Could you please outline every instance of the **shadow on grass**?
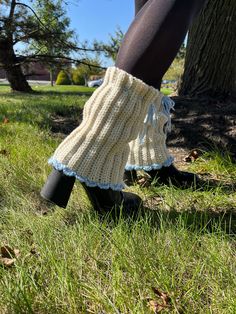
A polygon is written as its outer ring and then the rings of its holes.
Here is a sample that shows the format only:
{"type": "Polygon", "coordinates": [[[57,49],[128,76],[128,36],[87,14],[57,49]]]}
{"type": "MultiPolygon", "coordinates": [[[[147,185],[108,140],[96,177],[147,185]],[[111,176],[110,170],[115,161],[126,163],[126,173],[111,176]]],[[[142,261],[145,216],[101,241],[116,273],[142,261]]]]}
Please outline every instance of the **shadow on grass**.
{"type": "Polygon", "coordinates": [[[210,191],[214,189],[220,188],[223,193],[226,194],[230,194],[236,191],[236,184],[235,182],[231,183],[223,183],[219,181],[221,180],[215,180],[211,179],[209,180],[205,180],[205,186],[204,186],[198,190],[201,191],[210,191]]]}
{"type": "Polygon", "coordinates": [[[6,105],[0,106],[0,121],[2,121],[6,118],[10,123],[17,122],[29,123],[31,125],[36,125],[40,128],[49,130],[53,133],[62,133],[66,135],[79,125],[82,119],[82,108],[87,98],[85,98],[93,93],[91,92],[66,92],[60,91],[58,92],[42,91],[26,94],[16,93],[5,93],[7,94],[0,93],[0,96],[3,96],[6,101],[6,105]],[[20,99],[21,103],[14,105],[14,100],[20,99]],[[83,99],[80,99],[81,96],[87,96],[83,99]],[[75,97],[67,99],[71,95],[75,97]]]}
{"type": "Polygon", "coordinates": [[[34,93],[35,95],[52,96],[50,95],[57,96],[91,96],[93,92],[94,91],[35,91],[34,93]]]}
{"type": "MultiPolygon", "coordinates": [[[[137,224],[146,223],[154,229],[160,230],[158,229],[166,230],[176,228],[181,228],[193,232],[204,233],[224,233],[230,235],[236,234],[236,213],[234,209],[224,212],[219,213],[211,211],[190,211],[180,212],[173,209],[169,211],[157,210],[152,210],[149,208],[145,208],[137,213],[139,214],[131,215],[117,212],[113,212],[101,214],[94,212],[94,210],[81,212],[71,210],[67,211],[63,214],[63,220],[68,226],[72,226],[84,219],[98,219],[103,227],[104,224],[110,228],[114,228],[121,223],[127,223],[131,228],[137,224]]],[[[51,214],[53,214],[53,210],[49,207],[51,214]]]]}
{"type": "Polygon", "coordinates": [[[180,212],[174,209],[169,211],[157,210],[152,210],[149,208],[144,208],[135,216],[131,216],[123,214],[116,216],[111,214],[99,217],[101,222],[107,222],[111,227],[115,226],[124,220],[132,226],[133,224],[145,222],[153,228],[158,229],[162,229],[167,230],[174,227],[186,229],[193,232],[208,233],[217,233],[221,232],[232,235],[232,234],[236,234],[236,214],[235,209],[229,210],[226,212],[215,212],[207,210],[202,212],[198,211],[190,211],[180,212]]]}
{"type": "Polygon", "coordinates": [[[160,223],[168,225],[168,224],[172,224],[181,225],[185,229],[192,231],[196,231],[204,233],[213,232],[224,232],[228,234],[236,233],[236,213],[233,208],[225,212],[216,212],[208,210],[200,212],[201,211],[193,211],[179,212],[173,209],[169,212],[150,213],[150,222],[153,227],[160,226],[160,223]]]}
{"type": "MultiPolygon", "coordinates": [[[[14,92],[8,91],[4,92],[0,92],[0,97],[9,98],[23,98],[21,97],[28,99],[26,98],[31,98],[37,96],[62,96],[60,97],[67,96],[91,96],[93,92],[93,90],[91,91],[74,91],[54,90],[56,91],[51,90],[47,90],[43,91],[42,90],[38,91],[37,90],[33,90],[33,91],[28,93],[18,92],[14,92]]],[[[4,85],[2,86],[6,86],[8,85],[4,85]]]]}
{"type": "MultiPolygon", "coordinates": [[[[85,209],[82,203],[83,210],[78,210],[78,206],[72,207],[71,205],[65,212],[63,209],[62,219],[68,227],[76,225],[85,219],[91,222],[94,219],[98,219],[103,227],[104,225],[110,228],[114,228],[119,224],[124,222],[130,225],[131,229],[136,223],[140,224],[145,223],[155,229],[167,230],[170,228],[177,228],[205,234],[208,233],[222,233],[230,235],[236,234],[236,209],[233,205],[224,210],[218,212],[208,208],[209,209],[198,210],[193,207],[191,209],[183,211],[179,211],[175,208],[171,208],[168,210],[158,209],[157,205],[155,209],[145,206],[138,211],[128,213],[117,208],[109,212],[105,212],[101,214],[95,212],[91,205],[85,209]]],[[[34,212],[36,215],[40,214],[44,216],[50,215],[54,215],[54,212],[60,210],[57,206],[44,200],[40,195],[40,188],[33,182],[24,181],[23,185],[21,179],[21,184],[17,184],[18,188],[18,193],[28,197],[28,199],[32,199],[32,203],[34,204],[34,212]]],[[[4,193],[0,191],[0,203],[2,207],[7,206],[9,199],[4,194],[4,193]]],[[[82,189],[79,193],[85,193],[82,189]]]]}

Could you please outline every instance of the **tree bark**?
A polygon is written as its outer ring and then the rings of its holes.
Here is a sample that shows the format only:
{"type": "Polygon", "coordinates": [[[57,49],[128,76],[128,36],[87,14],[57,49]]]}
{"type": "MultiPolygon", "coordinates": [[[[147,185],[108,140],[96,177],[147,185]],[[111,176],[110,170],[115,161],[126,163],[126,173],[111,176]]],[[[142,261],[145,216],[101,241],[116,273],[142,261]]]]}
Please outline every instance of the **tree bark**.
{"type": "Polygon", "coordinates": [[[10,41],[1,41],[0,44],[0,63],[5,71],[6,71],[6,77],[10,84],[12,91],[28,92],[32,92],[32,90],[25,77],[19,64],[17,64],[17,58],[14,52],[13,45],[10,41]]]}
{"type": "Polygon", "coordinates": [[[50,75],[50,83],[53,88],[54,83],[53,85],[53,71],[52,66],[49,71],[50,75]]]}
{"type": "Polygon", "coordinates": [[[187,95],[193,97],[198,97],[225,98],[235,96],[236,90],[236,42],[235,38],[236,22],[236,0],[208,0],[205,7],[190,29],[185,62],[185,68],[179,93],[182,96],[187,95]]]}
{"type": "Polygon", "coordinates": [[[32,92],[32,89],[28,83],[21,69],[20,65],[16,65],[18,66],[14,66],[5,69],[6,71],[6,76],[8,81],[9,81],[12,91],[26,92],[32,92]]]}

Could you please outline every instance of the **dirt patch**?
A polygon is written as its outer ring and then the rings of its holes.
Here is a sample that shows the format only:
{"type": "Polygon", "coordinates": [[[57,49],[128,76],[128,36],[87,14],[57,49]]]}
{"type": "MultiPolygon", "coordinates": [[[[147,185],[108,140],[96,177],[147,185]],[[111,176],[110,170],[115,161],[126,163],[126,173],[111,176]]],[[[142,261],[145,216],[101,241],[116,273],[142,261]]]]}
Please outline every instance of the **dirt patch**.
{"type": "Polygon", "coordinates": [[[174,97],[173,99],[176,103],[175,110],[172,115],[172,124],[173,126],[172,131],[168,138],[168,145],[171,147],[176,147],[192,149],[196,147],[208,150],[217,147],[225,149],[226,148],[233,153],[236,153],[236,103],[232,102],[224,103],[218,103],[208,100],[197,100],[178,97],[174,97]]]}
{"type": "Polygon", "coordinates": [[[231,102],[224,103],[208,100],[191,99],[179,97],[173,97],[175,104],[175,110],[172,114],[172,132],[168,135],[167,145],[171,152],[176,158],[176,162],[180,162],[189,152],[191,150],[195,148],[205,151],[210,151],[216,149],[230,151],[234,160],[236,157],[236,103],[231,101],[231,102]]]}
{"type": "Polygon", "coordinates": [[[69,111],[61,113],[57,112],[51,115],[50,128],[51,132],[62,138],[69,134],[78,126],[79,126],[82,120],[82,115],[83,111],[81,108],[77,108],[71,107],[69,111]]]}
{"type": "Polygon", "coordinates": [[[81,123],[82,119],[78,118],[62,117],[64,116],[57,115],[53,115],[51,118],[51,126],[50,128],[52,133],[56,133],[58,136],[63,137],[64,137],[70,133],[81,123]]]}

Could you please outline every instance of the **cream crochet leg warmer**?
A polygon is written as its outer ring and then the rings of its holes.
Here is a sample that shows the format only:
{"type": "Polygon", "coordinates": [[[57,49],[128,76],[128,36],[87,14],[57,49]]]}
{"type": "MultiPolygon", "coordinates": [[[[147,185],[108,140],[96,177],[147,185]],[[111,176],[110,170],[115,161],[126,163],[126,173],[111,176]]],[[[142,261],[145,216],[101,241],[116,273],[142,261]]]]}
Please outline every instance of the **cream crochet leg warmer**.
{"type": "Polygon", "coordinates": [[[49,161],[57,170],[62,170],[67,175],[74,176],[82,182],[89,186],[96,186],[106,189],[121,190],[124,186],[123,179],[123,175],[129,152],[129,142],[137,137],[147,111],[151,103],[157,102],[160,92],[152,87],[122,70],[115,67],[109,67],[106,72],[103,84],[97,89],[86,103],[84,109],[82,122],[59,146],[56,150],[53,156],[49,161]]]}
{"type": "Polygon", "coordinates": [[[171,126],[170,111],[174,106],[174,102],[169,98],[160,93],[156,101],[152,104],[150,106],[147,114],[142,125],[142,129],[137,138],[129,143],[130,148],[130,152],[127,163],[125,169],[128,170],[143,170],[147,171],[159,169],[164,166],[169,166],[173,161],[173,157],[169,153],[167,149],[166,144],[167,131],[170,131],[171,126]]]}

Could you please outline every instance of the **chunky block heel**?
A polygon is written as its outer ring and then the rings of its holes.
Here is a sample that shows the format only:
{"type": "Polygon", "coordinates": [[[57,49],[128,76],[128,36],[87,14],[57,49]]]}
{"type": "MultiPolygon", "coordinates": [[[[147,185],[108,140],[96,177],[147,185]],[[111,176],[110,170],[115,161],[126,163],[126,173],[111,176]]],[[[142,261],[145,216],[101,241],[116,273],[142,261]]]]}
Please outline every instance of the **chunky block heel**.
{"type": "Polygon", "coordinates": [[[48,201],[53,203],[59,206],[59,207],[66,208],[75,182],[75,177],[67,176],[62,172],[64,171],[59,171],[55,169],[53,169],[41,191],[40,195],[45,199],[48,201]]]}

